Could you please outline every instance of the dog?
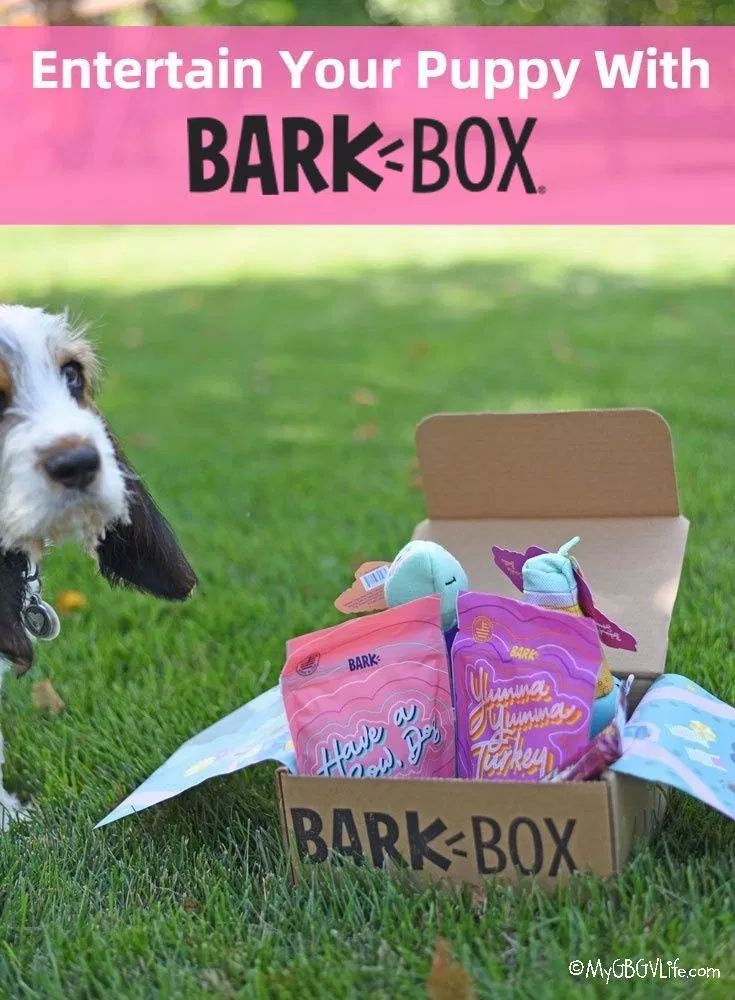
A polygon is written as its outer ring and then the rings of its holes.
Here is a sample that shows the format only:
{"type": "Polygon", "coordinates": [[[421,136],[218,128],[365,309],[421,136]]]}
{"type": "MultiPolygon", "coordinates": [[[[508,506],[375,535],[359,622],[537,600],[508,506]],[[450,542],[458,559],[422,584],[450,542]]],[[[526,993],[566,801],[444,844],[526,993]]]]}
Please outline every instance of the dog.
{"type": "MultiPolygon", "coordinates": [[[[73,539],[96,559],[100,573],[113,585],[125,585],[164,599],[184,601],[198,582],[171,529],[126,458],[93,400],[101,366],[82,329],[75,327],[66,313],[52,314],[41,309],[6,304],[0,307],[0,681],[11,665],[17,675],[26,672],[33,663],[33,637],[51,638],[58,629],[54,611],[40,599],[37,566],[49,544],[73,539]]],[[[23,811],[16,797],[5,791],[2,782],[3,744],[0,734],[0,829],[23,811]]]]}

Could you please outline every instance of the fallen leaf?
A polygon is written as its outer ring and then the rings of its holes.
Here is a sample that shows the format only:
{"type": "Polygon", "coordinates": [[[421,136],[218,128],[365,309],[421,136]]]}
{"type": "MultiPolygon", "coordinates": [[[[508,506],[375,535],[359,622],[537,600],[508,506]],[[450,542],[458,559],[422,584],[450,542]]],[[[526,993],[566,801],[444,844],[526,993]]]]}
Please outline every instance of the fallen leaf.
{"type": "Polygon", "coordinates": [[[375,406],[377,403],[377,397],[370,389],[364,388],[358,388],[353,391],[351,398],[354,404],[364,406],[375,406]]]}
{"type": "MultiPolygon", "coordinates": [[[[199,310],[202,306],[203,298],[200,292],[196,291],[190,291],[185,293],[181,297],[181,304],[188,310],[199,310]]],[[[212,331],[208,330],[208,336],[212,331]]]]}
{"type": "Polygon", "coordinates": [[[484,913],[487,909],[487,894],[486,889],[475,886],[468,886],[469,901],[469,905],[472,910],[479,913],[484,913]]]}
{"type": "Polygon", "coordinates": [[[271,385],[269,372],[266,366],[260,363],[256,363],[253,367],[251,374],[251,383],[254,392],[260,395],[267,395],[270,391],[271,385]]]}
{"type": "Polygon", "coordinates": [[[550,346],[552,358],[560,364],[570,364],[574,359],[574,353],[570,344],[562,333],[552,335],[550,346]]]}
{"type": "Polygon", "coordinates": [[[131,435],[128,439],[131,445],[144,450],[149,449],[154,446],[154,438],[146,432],[139,432],[131,435]]]}
{"type": "Polygon", "coordinates": [[[377,424],[373,423],[368,423],[357,427],[353,434],[353,440],[357,442],[361,442],[370,440],[376,437],[379,432],[379,428],[377,424]]]}
{"type": "Polygon", "coordinates": [[[509,278],[502,283],[502,292],[507,295],[511,296],[515,296],[519,294],[523,287],[522,283],[516,278],[509,278]]]}
{"type": "Polygon", "coordinates": [[[210,968],[208,969],[203,969],[201,975],[201,982],[202,990],[207,993],[213,993],[221,997],[229,998],[237,995],[236,989],[223,973],[216,969],[210,968]]]}
{"type": "Polygon", "coordinates": [[[31,695],[33,703],[38,711],[48,712],[51,716],[56,716],[65,709],[65,704],[54,688],[49,678],[33,683],[31,695]]]}
{"type": "Polygon", "coordinates": [[[427,992],[430,1000],[475,1000],[476,996],[470,975],[464,967],[454,960],[450,944],[444,939],[438,938],[435,944],[435,948],[430,971],[427,981],[427,992]]]}
{"type": "Polygon", "coordinates": [[[409,479],[409,488],[413,490],[423,491],[423,481],[422,476],[418,473],[414,473],[409,479]]]}
{"type": "Polygon", "coordinates": [[[409,356],[416,361],[426,357],[429,351],[429,344],[423,341],[417,341],[410,345],[409,350],[409,356]]]}
{"type": "Polygon", "coordinates": [[[123,331],[121,340],[127,348],[134,350],[138,349],[142,346],[144,339],[144,333],[142,329],[137,327],[132,327],[123,331]]]}
{"type": "Polygon", "coordinates": [[[54,603],[56,610],[61,614],[66,614],[85,609],[88,607],[88,601],[84,594],[75,590],[64,590],[58,594],[54,603]]]}

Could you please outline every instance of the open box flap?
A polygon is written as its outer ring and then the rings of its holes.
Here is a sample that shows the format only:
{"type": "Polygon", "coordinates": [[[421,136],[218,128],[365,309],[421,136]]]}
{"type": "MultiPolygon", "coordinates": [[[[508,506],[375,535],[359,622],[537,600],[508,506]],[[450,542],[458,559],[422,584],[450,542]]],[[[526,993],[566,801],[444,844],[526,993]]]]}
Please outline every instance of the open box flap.
{"type": "Polygon", "coordinates": [[[519,598],[519,593],[492,561],[491,546],[522,551],[535,544],[553,551],[577,533],[583,540],[575,552],[600,609],[638,639],[637,654],[605,648],[610,666],[620,677],[632,672],[642,678],[653,678],[664,671],[670,621],[679,584],[689,523],[680,515],[669,430],[662,417],[650,410],[612,410],[571,413],[436,415],[418,425],[417,444],[430,518],[416,526],[414,537],[435,540],[454,554],[466,569],[472,588],[519,598]]]}
{"type": "Polygon", "coordinates": [[[678,516],[679,508],[670,431],[661,415],[647,408],[527,414],[438,414],[422,420],[417,429],[416,440],[428,515],[431,519],[641,517],[678,516]]]}

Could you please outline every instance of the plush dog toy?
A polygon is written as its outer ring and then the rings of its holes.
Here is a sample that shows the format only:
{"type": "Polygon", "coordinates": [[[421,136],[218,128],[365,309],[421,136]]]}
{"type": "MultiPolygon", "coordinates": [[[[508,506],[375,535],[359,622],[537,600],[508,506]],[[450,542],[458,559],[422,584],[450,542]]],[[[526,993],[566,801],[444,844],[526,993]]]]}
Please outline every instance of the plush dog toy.
{"type": "MultiPolygon", "coordinates": [[[[569,554],[570,550],[581,540],[576,536],[560,548],[557,553],[545,553],[528,558],[522,566],[523,592],[526,600],[537,605],[565,612],[577,616],[586,617],[578,602],[578,587],[574,572],[574,564],[569,554]]],[[[597,682],[591,722],[590,734],[592,738],[611,721],[615,711],[618,689],[620,682],[613,677],[603,652],[602,663],[597,682]]]]}
{"type": "Polygon", "coordinates": [[[387,607],[394,607],[422,597],[438,593],[441,597],[442,628],[447,633],[456,627],[456,600],[459,592],[468,589],[468,578],[458,560],[442,546],[432,541],[414,540],[403,547],[390,565],[384,586],[387,607]]]}

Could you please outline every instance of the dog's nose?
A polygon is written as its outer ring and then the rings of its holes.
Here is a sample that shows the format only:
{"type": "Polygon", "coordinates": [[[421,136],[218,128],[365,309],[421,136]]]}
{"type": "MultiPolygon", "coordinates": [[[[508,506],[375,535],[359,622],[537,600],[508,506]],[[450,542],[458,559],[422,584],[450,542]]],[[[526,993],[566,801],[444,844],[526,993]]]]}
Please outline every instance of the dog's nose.
{"type": "Polygon", "coordinates": [[[82,444],[49,454],[45,459],[43,465],[46,472],[50,479],[69,489],[84,489],[92,483],[100,467],[100,454],[94,446],[86,444],[82,444]]]}

